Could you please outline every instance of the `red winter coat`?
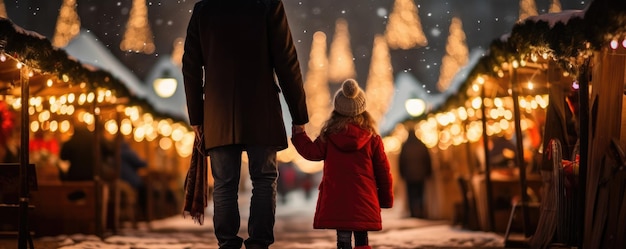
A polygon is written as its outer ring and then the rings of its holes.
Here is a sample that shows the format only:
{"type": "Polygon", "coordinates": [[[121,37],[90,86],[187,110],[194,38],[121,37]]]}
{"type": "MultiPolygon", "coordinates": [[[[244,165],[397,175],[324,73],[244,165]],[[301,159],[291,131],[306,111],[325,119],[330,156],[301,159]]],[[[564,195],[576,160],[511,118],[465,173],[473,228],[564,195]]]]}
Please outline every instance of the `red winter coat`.
{"type": "Polygon", "coordinates": [[[314,142],[304,133],[294,134],[292,141],[296,149],[304,158],[314,161],[324,160],[323,178],[319,186],[319,194],[313,225],[315,229],[331,229],[361,231],[377,231],[382,229],[381,208],[392,208],[393,202],[392,181],[389,163],[385,154],[381,137],[377,135],[371,135],[365,130],[350,124],[345,132],[330,135],[324,142],[317,138],[314,142]]]}

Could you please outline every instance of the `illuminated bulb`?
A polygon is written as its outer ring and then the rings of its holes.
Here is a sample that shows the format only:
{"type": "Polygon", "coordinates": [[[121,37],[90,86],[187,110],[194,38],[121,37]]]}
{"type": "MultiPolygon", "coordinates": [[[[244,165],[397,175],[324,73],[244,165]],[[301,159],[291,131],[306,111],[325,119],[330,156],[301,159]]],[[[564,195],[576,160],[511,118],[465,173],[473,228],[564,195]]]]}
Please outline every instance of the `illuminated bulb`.
{"type": "Polygon", "coordinates": [[[537,54],[533,54],[535,53],[531,54],[531,59],[533,62],[537,62],[538,59],[537,54]]]}
{"type": "Polygon", "coordinates": [[[618,45],[618,41],[616,40],[612,40],[610,43],[610,47],[613,49],[617,49],[618,45]]]}
{"type": "Polygon", "coordinates": [[[57,121],[56,120],[52,120],[50,123],[50,128],[49,126],[50,131],[55,132],[59,127],[57,126],[59,126],[57,121]]]}
{"type": "Polygon", "coordinates": [[[503,103],[504,103],[502,99],[500,98],[495,98],[494,101],[494,105],[499,108],[502,107],[503,107],[503,103]]]}
{"type": "Polygon", "coordinates": [[[626,40],[625,38],[622,42],[622,47],[626,48],[626,40]]]}
{"type": "Polygon", "coordinates": [[[5,62],[6,60],[6,56],[3,54],[0,55],[0,60],[1,62],[5,62]]]}
{"type": "Polygon", "coordinates": [[[126,119],[122,120],[120,129],[121,133],[125,135],[129,135],[132,131],[132,124],[130,120],[129,119],[126,119]]]}
{"type": "Polygon", "coordinates": [[[116,134],[118,131],[118,126],[115,120],[108,120],[105,124],[105,130],[110,134],[116,134]]]}
{"type": "Polygon", "coordinates": [[[485,79],[481,76],[480,76],[478,77],[477,78],[477,82],[482,85],[485,83],[485,79]]]}
{"type": "Polygon", "coordinates": [[[32,132],[37,132],[39,129],[39,125],[38,121],[33,121],[32,123],[31,121],[30,128],[32,132]]]}
{"type": "Polygon", "coordinates": [[[503,78],[504,76],[504,72],[501,70],[499,70],[497,74],[499,76],[497,77],[503,78]]]}
{"type": "Polygon", "coordinates": [[[65,120],[61,122],[60,128],[60,132],[65,132],[69,131],[70,126],[70,122],[67,120],[65,120]]]}
{"type": "Polygon", "coordinates": [[[548,57],[548,53],[546,52],[545,52],[542,54],[542,58],[545,59],[549,58],[548,57]]]}
{"type": "Polygon", "coordinates": [[[534,85],[530,80],[527,84],[528,89],[533,90],[534,89],[534,85]]]}
{"type": "Polygon", "coordinates": [[[23,64],[19,62],[18,61],[16,65],[17,69],[21,69],[23,65],[23,64]]]}
{"type": "Polygon", "coordinates": [[[69,76],[65,74],[63,74],[62,77],[62,81],[66,83],[69,81],[69,76]]]}
{"type": "Polygon", "coordinates": [[[159,147],[163,150],[168,150],[172,147],[173,143],[171,139],[167,137],[164,137],[160,139],[159,143],[159,147]]]}
{"type": "Polygon", "coordinates": [[[480,89],[478,85],[474,84],[472,84],[472,89],[474,92],[478,92],[480,89]]]}
{"type": "Polygon", "coordinates": [[[512,63],[513,68],[518,68],[519,66],[519,62],[516,60],[515,59],[512,63]]]}

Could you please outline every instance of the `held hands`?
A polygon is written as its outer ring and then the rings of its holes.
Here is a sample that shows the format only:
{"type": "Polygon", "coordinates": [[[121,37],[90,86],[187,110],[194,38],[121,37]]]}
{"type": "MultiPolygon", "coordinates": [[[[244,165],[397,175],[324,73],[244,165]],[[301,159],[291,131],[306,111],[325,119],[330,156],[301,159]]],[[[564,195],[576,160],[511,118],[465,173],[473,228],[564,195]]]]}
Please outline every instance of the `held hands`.
{"type": "Polygon", "coordinates": [[[293,125],[292,128],[292,133],[293,135],[303,133],[305,132],[305,126],[303,125],[293,125]]]}

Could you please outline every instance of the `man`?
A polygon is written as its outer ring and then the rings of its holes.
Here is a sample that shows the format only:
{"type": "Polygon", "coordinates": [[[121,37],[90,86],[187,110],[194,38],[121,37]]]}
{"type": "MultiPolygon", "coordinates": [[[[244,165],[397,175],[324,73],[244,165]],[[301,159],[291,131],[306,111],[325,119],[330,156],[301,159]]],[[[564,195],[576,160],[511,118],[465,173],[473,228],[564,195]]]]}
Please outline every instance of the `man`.
{"type": "Polygon", "coordinates": [[[407,193],[407,200],[409,207],[410,217],[419,218],[426,218],[427,216],[425,208],[424,195],[425,197],[425,181],[432,175],[431,158],[428,149],[424,143],[416,137],[414,128],[408,128],[408,137],[401,150],[399,157],[399,169],[401,177],[404,179],[407,193]]]}
{"type": "Polygon", "coordinates": [[[302,128],[308,121],[308,116],[300,66],[282,2],[278,0],[245,0],[211,1],[206,0],[196,3],[188,27],[182,68],[190,123],[197,135],[204,134],[204,144],[210,159],[211,171],[214,178],[214,214],[213,219],[215,232],[220,248],[242,248],[243,239],[237,235],[240,225],[240,216],[237,203],[242,151],[247,151],[252,188],[248,225],[248,237],[245,241],[246,248],[268,248],[274,241],[273,229],[275,221],[277,168],[276,153],[288,146],[279,97],[281,90],[288,107],[294,127],[302,128]]]}

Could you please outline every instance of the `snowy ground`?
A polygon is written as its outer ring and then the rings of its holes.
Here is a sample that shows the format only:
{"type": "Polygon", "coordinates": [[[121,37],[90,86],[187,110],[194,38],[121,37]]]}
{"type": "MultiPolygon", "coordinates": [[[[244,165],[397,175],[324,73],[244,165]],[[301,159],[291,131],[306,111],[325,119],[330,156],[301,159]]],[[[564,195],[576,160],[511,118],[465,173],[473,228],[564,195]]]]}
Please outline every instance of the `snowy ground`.
{"type": "MultiPolygon", "coordinates": [[[[177,216],[151,222],[148,227],[145,223],[138,229],[123,229],[119,235],[109,236],[103,240],[96,236],[78,234],[39,238],[35,242],[35,249],[96,249],[213,249],[218,248],[217,243],[214,237],[212,223],[210,218],[212,210],[208,208],[205,224],[201,226],[193,223],[191,219],[177,216]]],[[[394,209],[383,210],[383,230],[369,233],[370,246],[377,249],[442,248],[486,248],[503,247],[504,243],[502,236],[498,234],[463,230],[448,225],[447,222],[405,218],[394,209]]],[[[312,220],[315,204],[315,196],[307,201],[301,191],[295,191],[287,195],[288,203],[277,205],[277,219],[275,229],[275,244],[270,248],[285,249],[329,249],[336,248],[334,230],[318,230],[312,229],[312,220]]],[[[246,239],[247,195],[241,195],[240,207],[242,218],[240,236],[246,239]]],[[[17,247],[16,243],[10,244],[0,243],[0,249],[12,249],[17,247]]]]}

